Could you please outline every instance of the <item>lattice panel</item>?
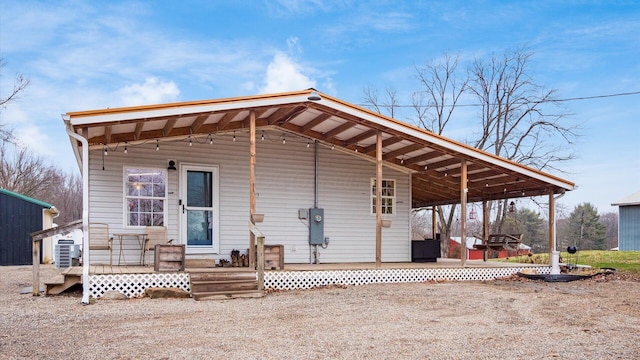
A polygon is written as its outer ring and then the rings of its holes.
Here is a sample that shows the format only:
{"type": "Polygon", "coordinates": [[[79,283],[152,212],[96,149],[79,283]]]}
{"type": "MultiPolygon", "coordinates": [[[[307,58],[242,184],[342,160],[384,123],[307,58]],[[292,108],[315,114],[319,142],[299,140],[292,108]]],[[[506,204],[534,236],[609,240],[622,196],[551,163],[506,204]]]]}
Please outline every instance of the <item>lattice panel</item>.
{"type": "Polygon", "coordinates": [[[92,275],[89,276],[89,289],[91,297],[98,298],[102,296],[108,291],[116,291],[121,293],[128,297],[137,297],[143,294],[145,289],[151,287],[172,287],[179,288],[190,293],[190,288],[189,277],[187,273],[146,273],[144,274],[124,274],[92,275]]]}
{"type": "MultiPolygon", "coordinates": [[[[420,282],[435,280],[460,281],[472,281],[493,280],[497,278],[509,276],[524,269],[520,267],[507,267],[503,268],[444,268],[422,269],[378,269],[356,270],[314,271],[269,271],[264,273],[265,289],[286,290],[305,289],[330,285],[361,285],[377,283],[397,283],[420,282]]],[[[538,274],[547,274],[551,271],[549,266],[542,266],[538,267],[527,267],[526,269],[536,270],[538,274]]]]}

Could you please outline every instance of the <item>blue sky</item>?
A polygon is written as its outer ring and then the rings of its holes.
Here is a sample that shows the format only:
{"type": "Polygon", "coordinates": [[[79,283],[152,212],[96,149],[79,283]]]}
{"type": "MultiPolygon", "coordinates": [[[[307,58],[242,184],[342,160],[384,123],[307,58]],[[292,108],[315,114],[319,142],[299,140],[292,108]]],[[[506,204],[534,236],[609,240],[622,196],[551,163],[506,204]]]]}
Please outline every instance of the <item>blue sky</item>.
{"type": "MultiPolygon", "coordinates": [[[[415,68],[446,53],[458,54],[463,61],[499,54],[526,46],[536,53],[530,61],[530,74],[537,83],[556,90],[561,99],[640,92],[640,4],[636,1],[301,1],[292,0],[272,1],[55,1],[3,0],[0,4],[0,56],[7,62],[0,79],[0,94],[5,95],[11,88],[14,75],[20,72],[32,80],[21,99],[0,112],[0,123],[9,125],[24,144],[62,168],[71,171],[78,171],[60,115],[72,111],[143,104],[216,98],[314,88],[353,103],[363,104],[363,87],[395,89],[402,104],[410,104],[410,93],[421,89],[415,78],[415,68]]],[[[575,145],[567,145],[579,158],[563,166],[567,173],[555,173],[576,183],[578,188],[560,201],[569,210],[581,202],[591,202],[602,212],[618,210],[609,204],[640,190],[640,94],[563,102],[572,122],[581,125],[581,136],[575,145]]],[[[471,108],[458,113],[444,135],[463,141],[469,137],[469,129],[477,114],[471,108]]],[[[395,117],[410,122],[411,114],[407,110],[395,117]]]]}

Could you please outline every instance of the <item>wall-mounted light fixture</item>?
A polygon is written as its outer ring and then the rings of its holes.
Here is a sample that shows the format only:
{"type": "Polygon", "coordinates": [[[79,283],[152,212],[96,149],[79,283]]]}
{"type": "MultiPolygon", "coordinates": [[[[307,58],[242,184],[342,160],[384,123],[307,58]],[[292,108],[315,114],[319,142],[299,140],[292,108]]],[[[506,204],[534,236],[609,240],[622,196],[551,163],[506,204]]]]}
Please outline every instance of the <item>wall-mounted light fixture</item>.
{"type": "Polygon", "coordinates": [[[169,160],[168,163],[168,165],[167,169],[170,170],[175,170],[173,171],[177,170],[175,164],[176,166],[176,164],[175,160],[169,160]]]}

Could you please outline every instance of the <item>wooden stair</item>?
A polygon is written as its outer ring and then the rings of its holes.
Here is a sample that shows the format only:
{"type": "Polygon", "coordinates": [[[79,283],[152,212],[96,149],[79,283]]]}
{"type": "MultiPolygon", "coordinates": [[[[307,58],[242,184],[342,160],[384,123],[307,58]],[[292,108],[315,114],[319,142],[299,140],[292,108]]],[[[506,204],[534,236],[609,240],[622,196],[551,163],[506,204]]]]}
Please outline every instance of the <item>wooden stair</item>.
{"type": "Polygon", "coordinates": [[[45,282],[45,295],[56,295],[60,294],[75,285],[82,283],[82,279],[81,275],[75,274],[63,273],[61,281],[59,277],[53,281],[45,282]]]}
{"type": "Polygon", "coordinates": [[[229,270],[227,271],[205,272],[190,272],[190,286],[193,299],[198,300],[214,300],[253,297],[263,297],[263,292],[258,290],[258,286],[257,275],[255,271],[249,271],[229,270]]]}

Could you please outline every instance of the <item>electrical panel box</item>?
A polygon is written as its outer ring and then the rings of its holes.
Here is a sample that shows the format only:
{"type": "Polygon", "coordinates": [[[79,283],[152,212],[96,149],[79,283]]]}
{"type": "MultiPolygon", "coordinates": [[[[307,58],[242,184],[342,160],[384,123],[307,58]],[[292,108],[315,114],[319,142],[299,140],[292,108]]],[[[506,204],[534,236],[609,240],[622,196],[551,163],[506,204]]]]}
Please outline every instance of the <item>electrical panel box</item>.
{"type": "Polygon", "coordinates": [[[309,208],[309,245],[322,245],[324,241],[324,209],[316,208],[309,208]]]}

